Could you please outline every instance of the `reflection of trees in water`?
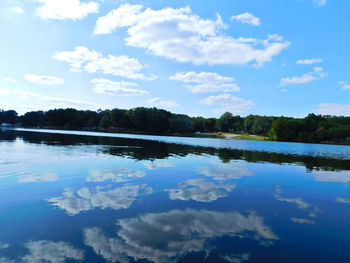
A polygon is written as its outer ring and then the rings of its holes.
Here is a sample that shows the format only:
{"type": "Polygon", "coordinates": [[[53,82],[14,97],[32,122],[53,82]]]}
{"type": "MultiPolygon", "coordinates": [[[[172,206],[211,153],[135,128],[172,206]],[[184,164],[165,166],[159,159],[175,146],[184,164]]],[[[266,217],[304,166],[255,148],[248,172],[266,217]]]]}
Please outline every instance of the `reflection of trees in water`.
{"type": "Polygon", "coordinates": [[[184,145],[146,140],[125,138],[102,137],[65,134],[54,134],[30,132],[10,131],[0,132],[0,140],[13,141],[20,138],[29,143],[55,145],[102,145],[107,147],[97,147],[96,150],[101,151],[106,154],[116,155],[123,157],[130,157],[137,160],[147,160],[164,159],[174,155],[179,156],[186,156],[190,154],[197,155],[207,155],[218,156],[222,162],[227,163],[233,160],[243,160],[249,162],[266,162],[280,164],[286,163],[302,165],[309,171],[316,170],[330,171],[341,170],[350,170],[350,164],[349,160],[343,160],[321,157],[306,156],[290,155],[274,153],[254,151],[231,149],[219,149],[207,147],[184,145]]]}

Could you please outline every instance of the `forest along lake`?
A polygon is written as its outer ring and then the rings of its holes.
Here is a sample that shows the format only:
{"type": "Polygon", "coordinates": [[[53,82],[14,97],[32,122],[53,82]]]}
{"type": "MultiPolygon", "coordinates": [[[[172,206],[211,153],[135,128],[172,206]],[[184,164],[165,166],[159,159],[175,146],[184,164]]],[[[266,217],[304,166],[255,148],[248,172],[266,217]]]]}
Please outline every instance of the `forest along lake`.
{"type": "Polygon", "coordinates": [[[100,134],[84,132],[21,130],[1,130],[0,135],[0,263],[35,262],[61,263],[66,262],[240,262],[350,262],[350,190],[350,146],[344,146],[270,142],[258,141],[254,142],[214,139],[201,139],[131,135],[100,134]]]}

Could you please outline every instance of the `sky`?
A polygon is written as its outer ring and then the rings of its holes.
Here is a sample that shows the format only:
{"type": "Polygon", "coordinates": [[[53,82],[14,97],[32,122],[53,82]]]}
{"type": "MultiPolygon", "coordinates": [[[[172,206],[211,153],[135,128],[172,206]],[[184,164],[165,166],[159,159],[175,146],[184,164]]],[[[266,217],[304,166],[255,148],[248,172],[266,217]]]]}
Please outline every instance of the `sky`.
{"type": "Polygon", "coordinates": [[[20,114],[34,110],[46,110],[56,108],[96,109],[155,107],[192,116],[217,117],[227,111],[235,115],[245,116],[251,114],[277,116],[303,117],[310,113],[329,115],[350,116],[350,0],[202,0],[198,1],[170,0],[127,1],[117,0],[0,0],[0,109],[15,109],[20,114]]]}

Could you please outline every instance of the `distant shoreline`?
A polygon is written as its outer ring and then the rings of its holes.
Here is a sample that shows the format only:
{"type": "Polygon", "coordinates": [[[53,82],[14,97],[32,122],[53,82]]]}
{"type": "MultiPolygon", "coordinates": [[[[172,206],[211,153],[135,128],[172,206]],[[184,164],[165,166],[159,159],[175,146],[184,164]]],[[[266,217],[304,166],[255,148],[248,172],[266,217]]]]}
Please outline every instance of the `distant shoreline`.
{"type": "Polygon", "coordinates": [[[123,133],[189,137],[222,138],[236,140],[278,141],[287,142],[295,142],[325,144],[350,145],[350,117],[341,117],[310,114],[304,118],[277,117],[269,116],[250,115],[243,117],[227,112],[216,118],[192,117],[184,114],[176,114],[165,110],[154,108],[137,107],[129,110],[119,109],[91,111],[76,110],[71,108],[28,112],[19,117],[15,110],[0,111],[0,125],[6,127],[11,126],[54,129],[123,133]]]}
{"type": "Polygon", "coordinates": [[[305,142],[277,141],[267,137],[257,135],[247,134],[236,134],[224,132],[208,133],[201,133],[179,134],[166,134],[168,133],[160,134],[148,134],[135,131],[108,130],[98,129],[100,130],[84,129],[78,129],[70,128],[68,129],[52,127],[24,127],[18,126],[16,127],[6,128],[2,128],[2,129],[22,131],[45,132],[45,130],[50,131],[55,131],[70,132],[68,131],[77,132],[86,132],[101,133],[102,137],[104,133],[107,134],[123,135],[148,136],[153,136],[185,138],[202,138],[231,140],[242,141],[268,141],[272,142],[293,143],[299,143],[327,145],[333,145],[350,146],[350,143],[324,142],[315,143],[305,142]]]}

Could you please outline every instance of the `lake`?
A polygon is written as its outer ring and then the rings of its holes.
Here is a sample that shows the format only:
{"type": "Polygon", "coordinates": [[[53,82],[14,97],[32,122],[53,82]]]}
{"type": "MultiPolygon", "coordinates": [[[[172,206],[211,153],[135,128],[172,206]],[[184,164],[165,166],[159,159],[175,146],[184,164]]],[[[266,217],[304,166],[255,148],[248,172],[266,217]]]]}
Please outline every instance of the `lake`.
{"type": "Polygon", "coordinates": [[[0,263],[129,262],[350,262],[350,190],[350,146],[233,140],[169,137],[68,131],[16,129],[0,131],[0,263]]]}

